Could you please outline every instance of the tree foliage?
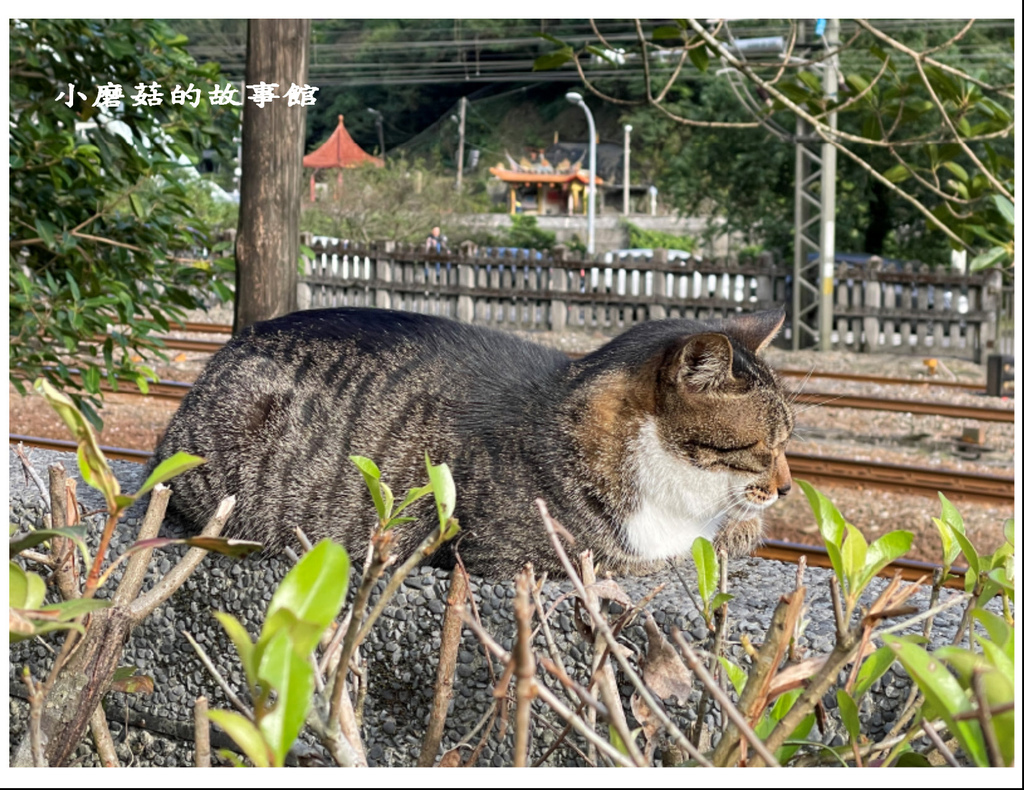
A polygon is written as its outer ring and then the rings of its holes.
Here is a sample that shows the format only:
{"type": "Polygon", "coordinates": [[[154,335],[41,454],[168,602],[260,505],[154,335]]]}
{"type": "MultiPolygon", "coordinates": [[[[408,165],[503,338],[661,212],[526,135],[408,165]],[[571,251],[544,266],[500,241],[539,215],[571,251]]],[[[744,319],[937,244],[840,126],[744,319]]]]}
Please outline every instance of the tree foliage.
{"type": "Polygon", "coordinates": [[[238,119],[236,107],[210,105],[207,92],[219,83],[216,64],[198,67],[182,47],[186,40],[157,20],[33,20],[10,22],[10,366],[12,383],[24,394],[26,382],[40,376],[69,393],[92,423],[103,425],[93,407],[101,403],[100,381],[135,380],[144,390],[149,369],[139,361],[160,354],[160,342],[151,336],[199,305],[219,273],[194,253],[208,244],[203,224],[196,219],[185,186],[203,152],[230,158],[238,119]],[[156,83],[163,96],[162,104],[131,106],[138,85],[156,83]],[[118,106],[98,106],[98,86],[121,85],[124,97],[118,106]],[[171,91],[193,85],[203,92],[198,105],[171,103],[171,91]],[[78,379],[68,370],[73,361],[82,373],[78,379]]]}
{"type": "MultiPolygon", "coordinates": [[[[1013,264],[1014,165],[1013,160],[1013,73],[1005,54],[1011,46],[1009,26],[977,28],[971,22],[903,28],[898,33],[865,19],[846,24],[837,48],[840,66],[838,94],[828,97],[822,75],[830,54],[819,34],[798,45],[797,22],[791,21],[782,56],[746,57],[737,48],[728,22],[720,21],[708,29],[692,18],[668,24],[636,21],[637,41],[618,47],[615,61],[595,57],[594,46],[572,47],[556,40],[558,58],[535,61],[538,69],[573,60],[587,87],[600,99],[620,106],[637,129],[638,144],[653,129],[660,140],[666,123],[673,125],[684,144],[665,163],[677,208],[724,214],[731,229],[742,229],[777,248],[792,234],[793,156],[797,118],[810,133],[833,144],[840,155],[837,180],[837,247],[929,259],[939,254],[938,230],[955,249],[969,249],[975,268],[1013,264]],[[642,67],[626,89],[606,78],[615,68],[636,70],[642,67]],[[829,114],[838,114],[837,129],[828,125],[829,114]],[[693,81],[696,72],[709,78],[693,81]]],[[[604,41],[595,25],[595,40],[604,41]]],[[[637,151],[642,166],[646,152],[637,151]]]]}

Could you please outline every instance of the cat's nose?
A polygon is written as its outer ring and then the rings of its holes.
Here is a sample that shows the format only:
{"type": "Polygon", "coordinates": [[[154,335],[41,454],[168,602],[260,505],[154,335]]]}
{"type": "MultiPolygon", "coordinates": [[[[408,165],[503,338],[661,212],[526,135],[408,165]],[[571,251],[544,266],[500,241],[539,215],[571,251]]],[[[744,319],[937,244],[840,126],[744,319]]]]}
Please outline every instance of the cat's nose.
{"type": "Polygon", "coordinates": [[[791,483],[787,483],[777,488],[777,493],[780,498],[786,496],[790,491],[792,487],[791,483]]]}

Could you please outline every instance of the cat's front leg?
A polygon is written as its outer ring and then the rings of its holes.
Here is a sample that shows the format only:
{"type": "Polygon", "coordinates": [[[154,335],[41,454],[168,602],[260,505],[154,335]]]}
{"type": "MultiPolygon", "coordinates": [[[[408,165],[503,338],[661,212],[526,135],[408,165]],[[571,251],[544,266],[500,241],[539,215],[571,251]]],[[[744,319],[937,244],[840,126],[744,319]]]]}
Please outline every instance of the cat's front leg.
{"type": "Polygon", "coordinates": [[[715,550],[723,550],[731,557],[750,555],[762,543],[763,533],[763,520],[759,514],[741,519],[729,517],[725,524],[717,533],[714,540],[715,550]]]}

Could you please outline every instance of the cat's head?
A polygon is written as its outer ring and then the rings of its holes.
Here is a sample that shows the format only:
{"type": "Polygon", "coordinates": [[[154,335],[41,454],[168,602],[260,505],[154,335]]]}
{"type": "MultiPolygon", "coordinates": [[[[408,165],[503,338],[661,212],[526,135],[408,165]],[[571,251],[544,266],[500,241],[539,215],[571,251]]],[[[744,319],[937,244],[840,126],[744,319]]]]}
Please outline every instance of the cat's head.
{"type": "Polygon", "coordinates": [[[619,420],[630,426],[624,446],[631,498],[620,535],[631,554],[648,561],[667,560],[687,553],[695,537],[715,538],[733,549],[757,543],[761,513],[791,489],[792,481],[784,452],[794,424],[789,396],[760,355],[782,327],[783,311],[742,315],[713,324],[670,320],[644,330],[646,359],[628,386],[631,396],[620,400],[619,420]]]}

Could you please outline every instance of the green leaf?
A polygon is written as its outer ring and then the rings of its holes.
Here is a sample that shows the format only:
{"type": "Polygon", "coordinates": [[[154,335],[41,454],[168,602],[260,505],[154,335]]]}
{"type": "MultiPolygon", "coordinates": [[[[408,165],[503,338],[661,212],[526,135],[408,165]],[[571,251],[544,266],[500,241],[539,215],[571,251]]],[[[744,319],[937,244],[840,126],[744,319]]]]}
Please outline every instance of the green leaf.
{"type": "Polygon", "coordinates": [[[9,606],[18,609],[35,609],[41,604],[45,596],[45,582],[36,574],[22,569],[18,564],[11,561],[9,565],[9,606]]]}
{"type": "Polygon", "coordinates": [[[120,486],[100,449],[94,431],[70,398],[58,391],[44,378],[38,378],[33,387],[41,393],[69,429],[78,445],[78,456],[80,471],[86,483],[92,487],[96,488],[104,495],[108,508],[113,512],[116,508],[115,498],[120,494],[120,486]]]}
{"type": "Polygon", "coordinates": [[[445,463],[434,465],[430,462],[429,454],[426,454],[426,463],[429,481],[433,491],[442,533],[446,532],[449,520],[452,516],[456,505],[456,491],[454,481],[449,468],[445,463]]]}
{"type": "Polygon", "coordinates": [[[91,567],[91,560],[88,548],[85,542],[86,530],[84,524],[57,529],[37,529],[26,534],[17,536],[17,540],[12,540],[10,544],[10,555],[14,556],[19,553],[42,543],[54,537],[64,537],[72,540],[82,553],[85,567],[91,567]]]}
{"type": "Polygon", "coordinates": [[[947,572],[961,552],[958,542],[954,539],[953,534],[954,530],[947,522],[939,518],[933,517],[933,521],[938,529],[943,550],[943,567],[947,572]]]}
{"type": "Polygon", "coordinates": [[[908,168],[901,163],[890,168],[883,173],[883,178],[884,178],[893,184],[898,184],[910,178],[911,174],[908,168]]]}
{"type": "Polygon", "coordinates": [[[692,49],[688,50],[688,54],[691,61],[698,70],[703,73],[707,71],[710,61],[706,45],[703,41],[700,45],[692,49]]]}
{"type": "Polygon", "coordinates": [[[302,557],[281,582],[268,607],[264,626],[259,641],[261,645],[267,645],[274,636],[277,629],[287,623],[287,618],[281,618],[279,612],[286,611],[299,620],[314,626],[315,635],[306,634],[303,640],[296,642],[296,648],[300,653],[307,654],[313,649],[323,630],[337,615],[344,601],[348,585],[349,567],[349,557],[344,548],[328,539],[324,539],[302,557]]]}
{"type": "Polygon", "coordinates": [[[955,162],[949,162],[942,163],[942,166],[950,172],[962,182],[969,182],[969,176],[966,170],[960,165],[955,162]]]}
{"type": "Polygon", "coordinates": [[[384,512],[383,518],[386,520],[390,519],[393,511],[394,503],[394,495],[389,486],[382,482],[381,481],[380,487],[384,512]]]}
{"type": "Polygon", "coordinates": [[[741,667],[734,663],[724,656],[719,656],[718,659],[737,694],[741,696],[747,680],[747,675],[741,667]]]}
{"type": "Polygon", "coordinates": [[[535,37],[544,39],[561,47],[568,48],[570,45],[566,42],[545,32],[536,32],[532,34],[535,37]]]}
{"type": "Polygon", "coordinates": [[[861,532],[851,524],[847,524],[848,533],[841,550],[844,570],[851,580],[863,581],[862,577],[864,573],[867,553],[867,543],[861,532]]]}
{"type": "Polygon", "coordinates": [[[273,752],[259,729],[251,721],[240,714],[230,711],[216,709],[208,711],[210,721],[220,726],[234,741],[256,767],[270,767],[273,763],[273,752]]]}
{"type": "Polygon", "coordinates": [[[992,247],[971,260],[970,269],[972,272],[981,270],[1001,264],[1009,259],[1007,251],[1002,247],[992,247]]]}
{"type": "Polygon", "coordinates": [[[54,232],[58,229],[53,225],[45,220],[35,219],[35,227],[40,237],[49,248],[53,248],[55,243],[54,232]]]}
{"type": "Polygon", "coordinates": [[[46,605],[36,611],[46,613],[56,622],[64,622],[75,619],[85,614],[95,611],[108,608],[113,605],[111,600],[105,599],[93,599],[79,598],[46,605]]]}
{"type": "Polygon", "coordinates": [[[922,648],[902,638],[883,634],[883,642],[893,649],[901,663],[930,703],[942,718],[961,746],[976,765],[987,767],[988,763],[980,727],[976,721],[960,721],[954,718],[956,714],[968,712],[972,709],[969,699],[957,680],[944,665],[922,648]]]}
{"type": "MultiPolygon", "coordinates": [[[[421,487],[410,489],[405,498],[394,511],[393,514],[396,517],[407,507],[424,496],[433,492],[433,486],[429,484],[421,487]]],[[[399,519],[392,517],[391,522],[392,525],[399,523],[399,519]]],[[[416,519],[406,519],[403,521],[411,521],[416,519]]]]}
{"type": "Polygon", "coordinates": [[[858,704],[853,699],[844,689],[840,688],[837,691],[837,701],[841,719],[850,736],[849,740],[852,743],[858,741],[860,734],[860,728],[858,704]]]}
{"type": "Polygon", "coordinates": [[[1015,546],[1015,518],[1009,518],[1004,521],[1003,530],[1004,537],[1006,541],[1011,547],[1015,546]]]}
{"type": "Polygon", "coordinates": [[[804,83],[814,94],[822,94],[822,89],[821,82],[819,77],[811,71],[801,70],[796,75],[797,79],[804,83]]]}
{"type": "Polygon", "coordinates": [[[205,463],[205,459],[183,452],[176,452],[175,454],[161,462],[152,472],[141,487],[133,496],[137,498],[152,490],[156,485],[164,482],[188,470],[205,463]]]}
{"type": "Polygon", "coordinates": [[[65,276],[72,294],[72,296],[75,302],[81,302],[81,294],[78,285],[70,271],[66,271],[65,276]]]}
{"type": "Polygon", "coordinates": [[[129,199],[133,212],[138,219],[144,219],[145,214],[143,201],[137,193],[130,193],[129,199]]]}
{"type": "Polygon", "coordinates": [[[80,624],[72,622],[44,622],[30,621],[18,615],[18,610],[11,609],[11,627],[9,631],[9,640],[12,644],[47,633],[57,631],[76,631],[80,634],[85,634],[85,628],[80,624]]]}
{"type": "Polygon", "coordinates": [[[719,578],[719,567],[717,555],[712,544],[706,538],[698,536],[694,541],[691,549],[697,574],[698,589],[702,600],[707,607],[718,586],[719,578]]]}
{"type": "Polygon", "coordinates": [[[975,608],[972,615],[979,621],[988,633],[994,644],[998,645],[1003,651],[1009,651],[1013,649],[1014,632],[1002,618],[995,614],[984,609],[975,608]]]}
{"type": "Polygon", "coordinates": [[[854,696],[859,700],[870,688],[887,670],[895,659],[895,654],[889,646],[883,646],[865,658],[858,673],[854,689],[854,696]]]}
{"type": "Polygon", "coordinates": [[[304,724],[314,690],[313,670],[309,661],[309,651],[294,642],[291,634],[281,629],[265,646],[258,670],[258,678],[276,692],[276,700],[272,711],[259,720],[259,729],[274,752],[274,765],[283,766],[287,753],[304,724]]]}
{"type": "Polygon", "coordinates": [[[854,95],[860,94],[867,90],[870,81],[858,74],[849,73],[845,75],[845,81],[852,89],[854,95]]]}
{"type": "Polygon", "coordinates": [[[865,565],[863,581],[865,583],[876,576],[881,569],[910,550],[913,539],[913,533],[903,530],[897,530],[883,535],[867,547],[865,558],[865,565]]]}
{"type": "MultiPolygon", "coordinates": [[[[1014,679],[1014,662],[1001,647],[991,640],[982,637],[978,637],[978,641],[982,648],[985,657],[989,665],[996,671],[1000,673],[1009,680],[1014,679]]],[[[1011,689],[1010,698],[1013,699],[1013,693],[1011,689]]]]}
{"type": "Polygon", "coordinates": [[[572,60],[573,56],[573,52],[571,48],[566,47],[555,51],[538,56],[534,61],[532,71],[538,71],[551,70],[559,67],[572,60]]]}
{"type": "Polygon", "coordinates": [[[711,602],[710,608],[713,612],[729,601],[733,600],[735,596],[733,594],[725,593],[717,593],[711,602]]]}
{"type": "MultiPolygon", "coordinates": [[[[954,531],[953,536],[958,543],[962,551],[970,569],[976,575],[981,571],[978,555],[971,542],[962,532],[954,531]]],[[[965,579],[965,590],[970,593],[973,589],[973,583],[968,590],[965,579]]]]}
{"type": "Polygon", "coordinates": [[[651,35],[653,41],[675,40],[681,38],[682,32],[678,26],[672,25],[659,25],[654,28],[651,35]]]}
{"type": "Polygon", "coordinates": [[[382,521],[386,519],[384,504],[380,488],[380,471],[376,464],[370,459],[362,456],[353,455],[348,458],[356,465],[362,475],[370,493],[379,517],[382,521]]]}
{"type": "Polygon", "coordinates": [[[100,369],[94,365],[90,365],[86,370],[83,376],[83,383],[88,393],[97,394],[100,389],[100,369]]]}
{"type": "Polygon", "coordinates": [[[993,195],[992,199],[1000,215],[1009,226],[1013,227],[1015,223],[1014,206],[1009,200],[1002,195],[993,195]]]}
{"type": "Polygon", "coordinates": [[[254,646],[251,638],[244,626],[231,614],[215,610],[214,616],[220,623],[231,640],[239,656],[242,667],[248,682],[251,695],[255,698],[256,694],[257,669],[253,660],[254,646]]]}
{"type": "Polygon", "coordinates": [[[929,768],[933,767],[927,758],[923,755],[908,749],[902,752],[893,764],[894,767],[901,768],[929,768]]]}
{"type": "Polygon", "coordinates": [[[780,764],[785,765],[797,752],[800,748],[801,743],[790,743],[802,741],[807,738],[815,723],[815,716],[813,713],[807,715],[794,729],[789,739],[787,739],[786,744],[776,752],[776,757],[780,764]]]}

